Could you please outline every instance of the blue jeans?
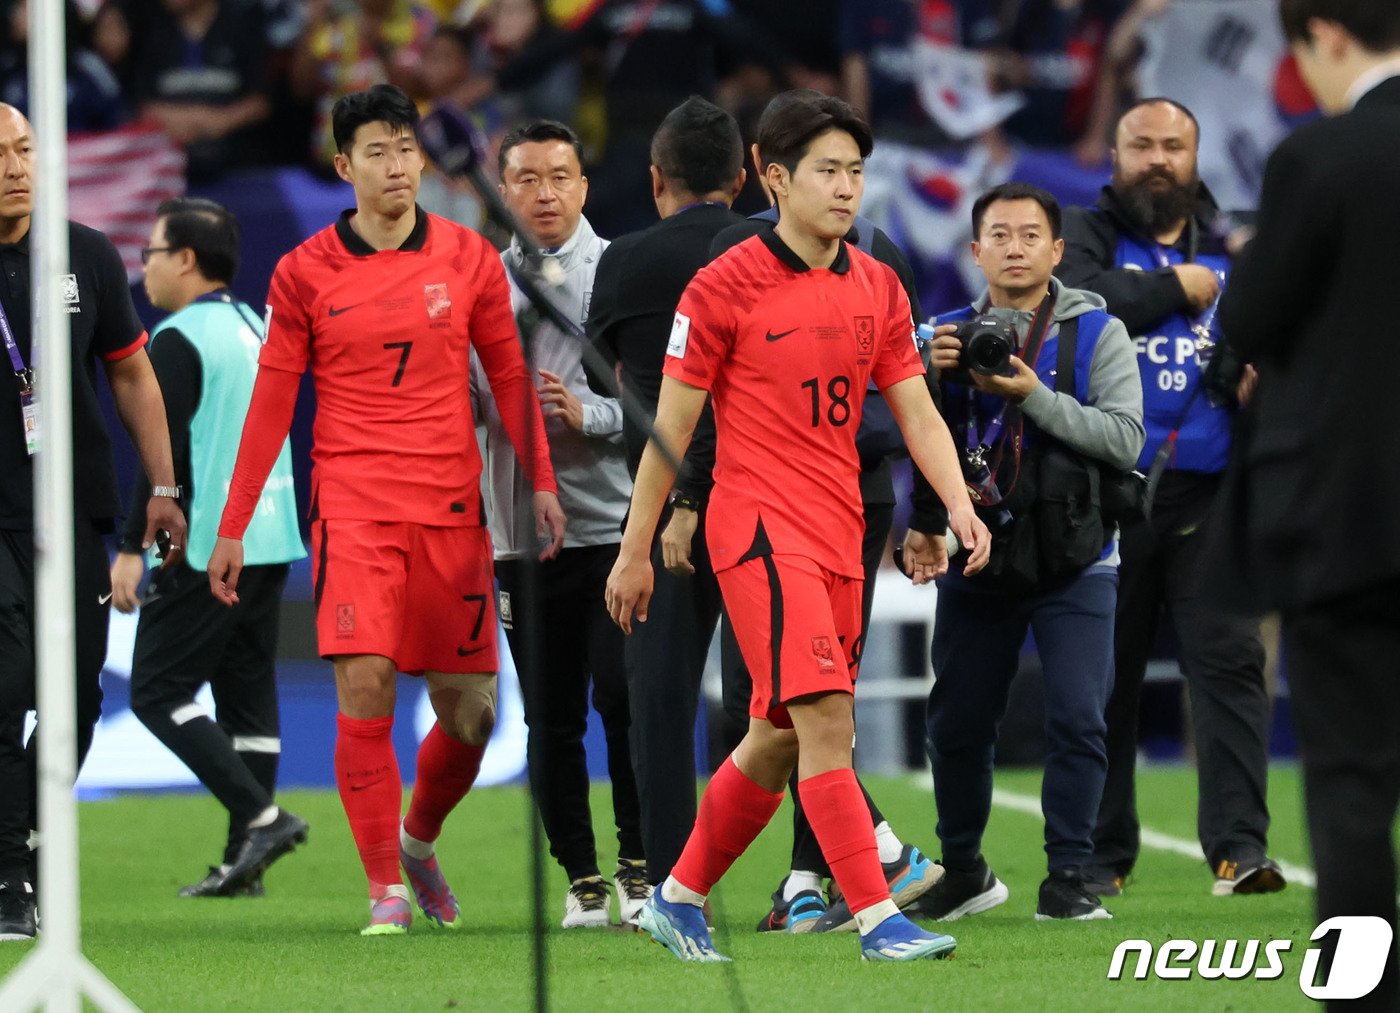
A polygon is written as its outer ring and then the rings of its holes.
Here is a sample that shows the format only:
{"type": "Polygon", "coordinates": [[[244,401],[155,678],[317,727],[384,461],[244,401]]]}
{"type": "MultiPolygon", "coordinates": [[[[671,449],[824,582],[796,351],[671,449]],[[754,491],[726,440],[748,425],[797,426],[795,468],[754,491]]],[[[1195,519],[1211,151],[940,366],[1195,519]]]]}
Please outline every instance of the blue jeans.
{"type": "Polygon", "coordinates": [[[944,861],[966,865],[977,858],[990,810],[997,731],[1028,627],[1033,630],[1043,667],[1047,756],[1042,789],[1046,850],[1050,870],[1088,865],[1093,852],[1092,834],[1107,772],[1104,711],[1113,683],[1114,618],[1117,592],[1117,572],[1098,567],[1049,592],[1027,597],[1014,597],[940,584],[932,649],[936,679],[925,714],[944,861]]]}

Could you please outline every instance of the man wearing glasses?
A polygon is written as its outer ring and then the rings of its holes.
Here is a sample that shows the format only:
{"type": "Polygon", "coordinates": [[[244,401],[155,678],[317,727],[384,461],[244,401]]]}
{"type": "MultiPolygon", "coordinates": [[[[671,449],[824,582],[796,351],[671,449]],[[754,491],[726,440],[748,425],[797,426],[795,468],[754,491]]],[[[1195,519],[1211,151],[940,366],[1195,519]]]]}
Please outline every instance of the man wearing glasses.
{"type": "MultiPolygon", "coordinates": [[[[608,882],[601,876],[589,805],[589,779],[583,740],[587,728],[589,692],[604,724],[619,858],[611,878],[618,895],[620,922],[633,923],[650,892],[641,839],[640,810],[629,745],[630,718],[623,636],[602,606],[605,583],[616,556],[631,489],[624,448],[622,410],[617,401],[591,392],[583,372],[580,341],[546,322],[531,331],[531,355],[561,502],[569,521],[562,551],[539,567],[537,608],[530,614],[521,592],[529,555],[538,552],[534,527],[518,507],[529,497],[529,485],[502,420],[502,407],[491,396],[480,359],[473,355],[473,415],[485,431],[485,467],[502,618],[524,689],[529,775],[552,851],[569,879],[562,927],[602,927],[611,921],[608,882]],[[548,632],[535,659],[525,647],[532,623],[548,632]]],[[[579,140],[569,126],[553,121],[534,121],[507,135],[499,150],[500,194],[542,254],[558,263],[565,281],[549,291],[562,310],[581,326],[587,316],[598,262],[607,245],[583,215],[589,182],[582,172],[579,140]]],[[[525,267],[526,254],[518,238],[502,256],[512,271],[525,267]]],[[[528,301],[512,280],[512,305],[517,315],[528,312],[528,301]]]]}
{"type": "Polygon", "coordinates": [[[244,539],[245,562],[239,603],[230,610],[213,598],[204,572],[213,547],[254,383],[264,330],[261,318],[228,290],[239,264],[240,233],[236,218],[218,203],[200,198],[180,198],[162,203],[143,257],[146,290],[152,304],[172,314],[152,332],[150,356],[165,400],[176,472],[191,523],[184,560],[154,575],[144,596],[137,593],[146,565],[141,546],[149,484],[139,477],[111,571],[112,604],[124,614],[141,608],[132,667],[131,706],[138,719],[196,774],[230,813],[225,853],[200,882],[180,889],[180,897],[263,894],[261,872],[243,883],[226,882],[252,831],[272,825],[280,811],[273,801],[280,753],[280,734],[275,669],[280,603],[290,563],[306,556],[298,527],[289,441],[284,441],[244,539]],[[205,681],[212,685],[217,719],[194,700],[205,681]]]}

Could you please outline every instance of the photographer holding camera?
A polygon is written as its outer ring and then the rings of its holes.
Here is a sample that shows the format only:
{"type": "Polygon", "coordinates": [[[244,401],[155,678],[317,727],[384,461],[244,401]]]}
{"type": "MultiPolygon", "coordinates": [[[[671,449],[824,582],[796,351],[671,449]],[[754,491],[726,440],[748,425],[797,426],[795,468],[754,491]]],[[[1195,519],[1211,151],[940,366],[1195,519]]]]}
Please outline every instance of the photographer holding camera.
{"type": "Polygon", "coordinates": [[[1128,470],[1143,447],[1142,389],[1125,327],[1105,311],[1102,298],[1053,281],[1052,272],[1063,253],[1059,205],[1049,193],[1027,184],[1008,183],[991,189],[973,204],[973,255],[989,286],[974,305],[937,318],[929,358],[977,512],[993,532],[992,559],[984,572],[969,578],[948,563],[943,531],[929,511],[936,503],[927,484],[915,476],[915,514],[903,546],[905,572],[941,572],[932,651],[936,681],[928,702],[927,729],[946,875],[920,900],[923,915],[947,921],[995,907],[1009,896],[979,851],[990,809],[996,735],[1027,628],[1032,628],[1044,667],[1047,750],[1043,795],[1048,875],[1040,887],[1036,918],[1085,920],[1109,917],[1082,875],[1092,858],[1092,831],[1106,772],[1103,712],[1113,680],[1113,632],[1118,560],[1115,521],[1128,470]]]}
{"type": "Polygon", "coordinates": [[[1187,682],[1198,772],[1198,835],[1219,896],[1280,891],[1286,885],[1280,868],[1265,855],[1269,820],[1266,795],[1270,709],[1264,678],[1264,655],[1257,616],[1240,616],[1206,606],[1200,585],[1205,543],[1204,521],[1214,501],[1230,448],[1235,402],[1247,399],[1253,370],[1228,362],[1227,346],[1215,347],[1215,307],[1230,269],[1231,217],[1222,213],[1197,173],[1198,124],[1190,110],[1166,98],[1146,98],[1127,110],[1116,126],[1112,178],[1095,207],[1065,212],[1066,253],[1056,273],[1064,283],[1098,293],[1133,336],[1142,383],[1147,438],[1138,467],[1154,475],[1156,490],[1149,519],[1133,518],[1123,525],[1115,646],[1115,682],[1106,713],[1109,770],[1094,836],[1093,880],[1100,895],[1118,895],[1139,854],[1140,834],[1134,787],[1141,688],[1163,609],[1176,635],[1179,663],[1187,682]]]}

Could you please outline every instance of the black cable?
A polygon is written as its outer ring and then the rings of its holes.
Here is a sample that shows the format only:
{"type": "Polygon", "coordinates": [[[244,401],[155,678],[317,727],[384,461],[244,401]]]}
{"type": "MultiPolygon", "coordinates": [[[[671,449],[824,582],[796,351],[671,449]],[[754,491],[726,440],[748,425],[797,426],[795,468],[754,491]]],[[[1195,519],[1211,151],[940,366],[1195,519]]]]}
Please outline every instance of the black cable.
{"type": "MultiPolygon", "coordinates": [[[[730,1006],[737,1013],[748,1013],[750,1009],[744,989],[739,979],[735,963],[732,959],[723,965],[725,980],[730,1006]]],[[[716,891],[712,891],[710,898],[715,923],[713,934],[719,941],[719,951],[727,955],[732,952],[731,939],[723,902],[716,891]]]]}
{"type": "MultiPolygon", "coordinates": [[[[480,168],[479,152],[473,128],[440,108],[420,122],[419,138],[428,154],[448,175],[468,177],[480,194],[490,216],[513,236],[518,237],[533,269],[543,272],[545,267],[528,238],[486,180],[480,168]]],[[[549,939],[545,910],[546,902],[544,843],[539,802],[528,774],[529,759],[527,745],[527,768],[526,817],[530,828],[528,836],[531,909],[532,967],[534,1009],[543,1013],[549,1009],[548,951],[549,939]]],[[[521,557],[519,599],[513,611],[513,622],[519,623],[524,647],[516,664],[527,714],[539,714],[543,689],[540,677],[543,632],[538,621],[539,562],[537,551],[528,549],[521,557]],[[529,675],[520,678],[521,669],[529,675]]],[[[523,313],[516,322],[531,383],[527,385],[528,397],[534,393],[533,337],[543,315],[568,333],[570,321],[543,293],[528,272],[510,269],[510,274],[531,304],[532,311],[523,313]]],[[[517,503],[515,530],[536,530],[532,496],[517,503]]]]}

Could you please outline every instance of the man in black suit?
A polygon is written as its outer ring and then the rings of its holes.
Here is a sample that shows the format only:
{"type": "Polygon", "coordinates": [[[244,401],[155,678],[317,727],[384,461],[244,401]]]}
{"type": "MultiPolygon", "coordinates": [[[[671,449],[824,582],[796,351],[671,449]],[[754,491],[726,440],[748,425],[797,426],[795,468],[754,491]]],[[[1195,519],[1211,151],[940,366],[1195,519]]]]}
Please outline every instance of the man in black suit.
{"type": "MultiPolygon", "coordinates": [[[[1219,552],[1230,557],[1231,587],[1244,605],[1280,608],[1303,768],[1310,836],[1317,870],[1319,916],[1377,916],[1393,928],[1390,954],[1380,984],[1355,1008],[1400,1009],[1400,978],[1394,951],[1397,882],[1393,832],[1400,790],[1400,457],[1395,448],[1400,421],[1385,385],[1400,377],[1400,344],[1390,303],[1400,270],[1400,5],[1393,0],[1280,0],[1283,25],[1301,72],[1329,118],[1302,127],[1278,145],[1265,170],[1256,235],[1236,265],[1219,310],[1224,332],[1242,357],[1258,366],[1255,408],[1242,419],[1217,531],[1219,552]]],[[[1343,999],[1331,981],[1320,998],[1343,999]]]]}
{"type": "MultiPolygon", "coordinates": [[[[656,411],[666,350],[677,305],[687,284],[710,259],[711,242],[720,231],[744,219],[729,209],[744,183],[742,138],[733,117],[703,99],[691,98],[670,112],[657,130],[651,149],[653,196],[662,220],[647,229],[617,238],[599,258],[585,330],[594,346],[620,373],[620,381],[652,413],[656,411]]],[[[674,516],[702,506],[685,498],[685,467],[652,555],[656,581],[647,622],[638,624],[624,646],[631,715],[631,752],[641,807],[641,830],[650,881],[664,882],[689,836],[696,818],[694,725],[705,661],[721,609],[720,592],[701,537],[691,558],[695,573],[681,578],[665,569],[679,542],[674,516]]],[[[623,428],[629,469],[634,476],[649,434],[629,421],[623,428]]],[[[586,370],[591,389],[607,395],[611,380],[586,370]]]]}

